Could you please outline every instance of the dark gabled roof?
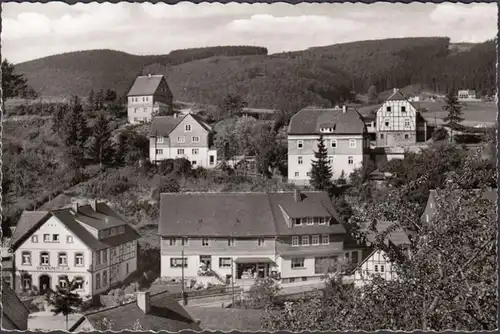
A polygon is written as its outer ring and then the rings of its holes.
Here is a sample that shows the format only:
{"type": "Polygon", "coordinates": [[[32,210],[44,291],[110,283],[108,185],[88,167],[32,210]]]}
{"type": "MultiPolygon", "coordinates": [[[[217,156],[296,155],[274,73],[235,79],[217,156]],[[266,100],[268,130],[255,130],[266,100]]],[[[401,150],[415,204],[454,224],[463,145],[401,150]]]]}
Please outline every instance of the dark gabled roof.
{"type": "Polygon", "coordinates": [[[313,134],[319,134],[322,127],[326,124],[335,124],[335,131],[329,134],[363,134],[366,128],[364,121],[358,111],[352,108],[347,108],[345,114],[341,108],[306,108],[301,110],[292,117],[288,129],[288,135],[313,134]]]}
{"type": "Polygon", "coordinates": [[[151,304],[150,312],[146,314],[138,307],[136,301],[103,310],[88,313],[83,317],[82,321],[77,322],[69,331],[74,331],[86,318],[93,326],[97,326],[100,321],[105,318],[113,323],[113,331],[132,330],[137,320],[140,324],[143,331],[159,331],[178,332],[184,330],[202,331],[187,311],[178,302],[168,295],[168,291],[155,295],[151,296],[150,302],[151,304]]]}
{"type": "MultiPolygon", "coordinates": [[[[375,233],[369,230],[369,225],[368,223],[362,226],[361,225],[361,230],[367,233],[366,238],[368,242],[373,243],[377,234],[380,234],[385,231],[395,223],[387,221],[378,221],[376,227],[377,233],[375,233]]],[[[410,241],[407,233],[402,229],[397,229],[388,234],[386,237],[391,243],[397,246],[402,245],[409,245],[410,241]]]]}
{"type": "Polygon", "coordinates": [[[138,76],[135,80],[133,84],[128,93],[128,97],[129,96],[153,95],[156,91],[161,82],[164,77],[163,75],[152,75],[150,76],[138,76]]]}
{"type": "Polygon", "coordinates": [[[26,330],[27,326],[29,311],[24,304],[6,282],[2,282],[1,304],[2,314],[2,318],[6,317],[10,320],[9,322],[3,321],[2,326],[3,329],[12,330],[26,330]],[[10,328],[5,325],[12,324],[14,328],[10,328]]]}
{"type": "Polygon", "coordinates": [[[70,231],[86,245],[90,248],[95,250],[102,249],[138,239],[141,236],[123,220],[105,203],[98,203],[97,208],[98,212],[95,212],[90,205],[79,206],[78,213],[75,213],[72,208],[66,208],[50,211],[35,211],[31,212],[27,211],[23,212],[20,220],[14,232],[14,236],[11,242],[11,248],[15,248],[25,240],[38,228],[52,216],[56,217],[70,231]],[[86,224],[98,230],[118,226],[125,226],[125,233],[99,240],[93,236],[81,223],[86,224]]]}
{"type": "Polygon", "coordinates": [[[407,101],[407,98],[403,95],[399,89],[397,89],[385,100],[388,101],[407,101]]]}
{"type": "Polygon", "coordinates": [[[190,116],[203,127],[206,131],[210,132],[212,131],[211,127],[202,120],[198,115],[194,114],[187,114],[183,116],[157,116],[152,119],[151,126],[149,134],[150,137],[158,137],[156,136],[168,137],[173,130],[187,117],[190,116]]]}
{"type": "Polygon", "coordinates": [[[311,233],[333,233],[344,234],[345,230],[339,218],[326,193],[322,192],[302,192],[302,201],[298,203],[294,201],[294,192],[265,193],[261,192],[227,193],[169,193],[161,194],[160,211],[159,236],[209,236],[220,237],[233,236],[244,237],[267,236],[305,234],[306,230],[311,233]],[[332,217],[337,223],[330,226],[303,226],[299,228],[289,228],[281,208],[286,208],[296,214],[308,213],[310,216],[325,215],[332,217]],[[297,211],[294,206],[300,207],[302,212],[297,211]]]}

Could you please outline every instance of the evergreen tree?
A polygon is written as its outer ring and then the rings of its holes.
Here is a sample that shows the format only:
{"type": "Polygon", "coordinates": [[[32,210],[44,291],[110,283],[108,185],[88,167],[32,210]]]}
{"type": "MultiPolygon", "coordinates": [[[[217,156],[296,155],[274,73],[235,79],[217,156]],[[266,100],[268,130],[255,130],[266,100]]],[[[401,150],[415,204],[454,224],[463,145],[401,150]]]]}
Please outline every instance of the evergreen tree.
{"type": "Polygon", "coordinates": [[[117,139],[114,145],[114,150],[113,163],[117,166],[122,166],[125,162],[126,153],[127,146],[126,137],[121,132],[117,137],[117,139]]]}
{"type": "Polygon", "coordinates": [[[314,153],[316,160],[312,161],[311,174],[311,178],[310,183],[315,189],[320,190],[329,190],[332,185],[332,168],[328,160],[328,154],[327,149],[324,142],[323,135],[320,135],[320,137],[318,140],[318,151],[314,153]]]}
{"type": "Polygon", "coordinates": [[[89,107],[90,108],[94,108],[95,106],[95,93],[92,88],[89,94],[87,103],[89,107]]]}
{"type": "Polygon", "coordinates": [[[113,152],[111,142],[111,132],[109,128],[109,124],[107,119],[103,112],[99,113],[95,124],[92,131],[92,144],[90,148],[90,154],[93,159],[98,162],[101,168],[103,163],[110,162],[113,157],[113,152]]]}
{"type": "Polygon", "coordinates": [[[80,167],[83,165],[86,142],[88,137],[89,131],[83,109],[79,99],[76,95],[72,100],[70,113],[65,118],[63,130],[63,136],[68,153],[69,163],[72,167],[80,167]]]}
{"type": "Polygon", "coordinates": [[[103,107],[103,103],[105,96],[104,92],[101,88],[101,90],[95,94],[95,102],[94,108],[96,111],[100,111],[103,107]]]}
{"type": "Polygon", "coordinates": [[[57,106],[56,106],[53,114],[53,118],[52,131],[55,133],[60,132],[62,128],[62,126],[69,112],[69,106],[66,104],[61,104],[57,106]]]}
{"type": "Polygon", "coordinates": [[[373,84],[372,86],[370,86],[367,93],[367,97],[369,102],[375,102],[378,96],[376,88],[373,84]]]}
{"type": "Polygon", "coordinates": [[[2,81],[3,99],[5,100],[21,95],[25,92],[28,87],[27,84],[27,80],[23,74],[16,74],[14,64],[10,63],[7,59],[4,59],[1,64],[1,71],[2,69],[1,77],[2,81]]]}
{"type": "Polygon", "coordinates": [[[71,282],[66,276],[64,280],[65,284],[62,286],[57,285],[57,291],[52,293],[48,293],[46,296],[47,303],[52,307],[52,311],[54,315],[63,314],[66,319],[66,330],[70,329],[69,328],[68,323],[68,318],[69,314],[73,314],[78,312],[78,308],[82,303],[82,299],[79,294],[74,291],[78,289],[78,286],[74,278],[71,282]]]}
{"type": "Polygon", "coordinates": [[[449,113],[443,120],[445,122],[446,126],[450,128],[451,133],[450,134],[450,140],[453,141],[453,129],[458,128],[463,120],[462,115],[462,107],[458,100],[457,96],[451,90],[447,95],[445,99],[446,104],[442,108],[449,113]]]}

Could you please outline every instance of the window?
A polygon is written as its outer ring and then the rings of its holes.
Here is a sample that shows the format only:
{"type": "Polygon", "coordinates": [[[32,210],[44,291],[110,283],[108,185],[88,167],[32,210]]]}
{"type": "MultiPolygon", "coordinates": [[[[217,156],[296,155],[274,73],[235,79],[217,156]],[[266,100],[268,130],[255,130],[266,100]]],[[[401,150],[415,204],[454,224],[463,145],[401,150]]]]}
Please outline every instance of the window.
{"type": "Polygon", "coordinates": [[[303,147],[303,140],[298,140],[297,143],[297,147],[298,149],[302,149],[303,147]]]}
{"type": "Polygon", "coordinates": [[[197,149],[192,149],[192,154],[195,155],[199,154],[199,149],[195,148],[197,149]]]}
{"type": "Polygon", "coordinates": [[[404,122],[404,126],[406,127],[410,127],[410,121],[409,120],[405,120],[404,122]]]}
{"type": "Polygon", "coordinates": [[[170,261],[170,266],[173,268],[178,268],[184,266],[184,268],[187,268],[187,258],[171,258],[170,261]]]}
{"type": "Polygon", "coordinates": [[[299,177],[299,172],[295,172],[295,177],[299,177]]]}
{"type": "Polygon", "coordinates": [[[320,223],[320,219],[322,218],[319,217],[315,217],[313,218],[314,224],[319,224],[320,223]]]}
{"type": "Polygon", "coordinates": [[[102,261],[103,263],[107,263],[107,251],[105,248],[102,252],[102,261]]]}
{"type": "Polygon", "coordinates": [[[353,165],[353,158],[354,157],[350,156],[348,158],[348,165],[353,165]]]}
{"type": "Polygon", "coordinates": [[[304,246],[308,246],[309,244],[309,236],[302,236],[302,245],[304,246]]]}
{"type": "Polygon", "coordinates": [[[78,276],[76,278],[75,276],[75,281],[76,289],[79,290],[83,290],[83,286],[84,280],[82,277],[78,276]]]}
{"type": "Polygon", "coordinates": [[[174,238],[170,238],[169,242],[170,246],[175,246],[176,244],[176,239],[174,238]]]}
{"type": "Polygon", "coordinates": [[[38,237],[37,235],[33,235],[31,238],[31,242],[34,243],[38,243],[38,237]]]}
{"type": "Polygon", "coordinates": [[[406,107],[405,106],[401,106],[401,112],[404,113],[406,112],[406,107]]]}
{"type": "Polygon", "coordinates": [[[195,143],[201,142],[200,141],[200,137],[198,136],[193,136],[192,138],[192,142],[195,143]]]}
{"type": "Polygon", "coordinates": [[[50,242],[50,234],[44,234],[43,237],[44,242],[50,242]]]}
{"type": "Polygon", "coordinates": [[[260,246],[264,245],[265,241],[265,239],[263,238],[259,238],[258,241],[258,246],[260,246]]]}
{"type": "Polygon", "coordinates": [[[22,260],[22,265],[31,265],[31,253],[26,251],[24,252],[22,252],[22,257],[21,262],[22,260]]]}
{"type": "Polygon", "coordinates": [[[430,215],[426,214],[426,221],[428,224],[429,220],[429,216],[430,215]]]}
{"type": "Polygon", "coordinates": [[[292,258],[291,261],[291,268],[304,268],[304,258],[292,258]]]}
{"type": "Polygon", "coordinates": [[[59,235],[57,234],[53,234],[52,237],[52,241],[55,242],[59,242],[59,235]]]}
{"type": "Polygon", "coordinates": [[[303,159],[300,155],[298,158],[298,163],[299,165],[303,164],[303,159]]]}
{"type": "Polygon", "coordinates": [[[377,272],[378,272],[378,265],[374,265],[374,271],[377,272]]]}
{"type": "Polygon", "coordinates": [[[311,172],[306,172],[306,176],[310,177],[311,176],[311,172]]]}
{"type": "Polygon", "coordinates": [[[106,287],[108,283],[107,280],[107,271],[104,271],[102,274],[102,279],[103,287],[106,287]]]}
{"type": "Polygon", "coordinates": [[[185,142],[185,138],[184,136],[180,136],[178,137],[177,138],[177,143],[183,143],[185,142]]]}
{"type": "Polygon", "coordinates": [[[192,162],[191,160],[191,165],[194,166],[197,164],[197,161],[193,160],[192,162]]]}
{"type": "Polygon", "coordinates": [[[312,245],[319,245],[320,243],[319,235],[313,235],[312,238],[312,245]]]}
{"type": "Polygon", "coordinates": [[[294,283],[295,282],[295,278],[290,278],[289,281],[289,283],[294,283]]]}
{"type": "Polygon", "coordinates": [[[309,225],[313,225],[314,223],[314,221],[312,217],[308,217],[307,219],[306,217],[306,224],[309,225]]]}
{"type": "Polygon", "coordinates": [[[228,246],[234,246],[234,238],[229,238],[228,241],[228,246]]]}
{"type": "Polygon", "coordinates": [[[178,155],[184,155],[184,149],[178,149],[177,152],[178,155]]]}
{"type": "Polygon", "coordinates": [[[226,268],[231,267],[231,258],[219,258],[219,267],[222,268],[226,268]]]}
{"type": "Polygon", "coordinates": [[[67,286],[67,278],[68,280],[67,276],[63,275],[64,276],[59,276],[58,279],[58,283],[59,287],[63,288],[67,286]]]}
{"type": "Polygon", "coordinates": [[[331,142],[331,147],[333,148],[337,148],[337,141],[336,139],[332,139],[331,142]]]}
{"type": "Polygon", "coordinates": [[[430,208],[433,208],[433,203],[431,202],[430,204],[430,208]]]}
{"type": "Polygon", "coordinates": [[[46,266],[50,265],[49,260],[49,253],[47,252],[42,252],[40,255],[40,264],[42,265],[46,265],[46,266]]]}
{"type": "Polygon", "coordinates": [[[380,139],[384,139],[384,134],[380,134],[380,139]]]}
{"type": "Polygon", "coordinates": [[[323,236],[322,234],[322,244],[327,245],[325,244],[329,244],[329,236],[328,234],[324,234],[323,236]]]}
{"type": "Polygon", "coordinates": [[[181,239],[181,245],[183,246],[187,246],[188,244],[188,238],[184,237],[182,238],[181,239]]]}
{"type": "Polygon", "coordinates": [[[302,221],[301,218],[296,218],[294,221],[294,225],[298,226],[302,225],[302,221]]]}
{"type": "Polygon", "coordinates": [[[185,127],[185,132],[191,132],[192,128],[190,124],[186,124],[185,127]]]}
{"type": "Polygon", "coordinates": [[[389,121],[385,121],[385,126],[388,127],[389,127],[390,124],[389,121]]]}
{"type": "Polygon", "coordinates": [[[97,273],[96,276],[96,289],[100,289],[101,286],[100,273],[97,273]]]}
{"type": "Polygon", "coordinates": [[[67,254],[64,252],[58,254],[58,262],[59,266],[67,266],[68,264],[67,258],[67,254]]]}
{"type": "Polygon", "coordinates": [[[116,233],[116,229],[115,228],[111,228],[111,235],[115,235],[116,233]]]}
{"type": "Polygon", "coordinates": [[[328,219],[329,218],[324,217],[326,218],[322,217],[319,217],[319,225],[325,225],[328,219]]]}
{"type": "Polygon", "coordinates": [[[209,242],[207,238],[202,238],[202,246],[208,246],[209,244],[209,242]]]}
{"type": "Polygon", "coordinates": [[[164,143],[164,137],[157,137],[156,139],[156,143],[164,143]]]}
{"type": "Polygon", "coordinates": [[[409,135],[407,134],[405,134],[404,137],[404,139],[409,139],[409,135]]]}
{"type": "Polygon", "coordinates": [[[75,256],[75,266],[83,266],[84,264],[84,258],[82,253],[76,253],[75,256]]]}
{"type": "Polygon", "coordinates": [[[67,236],[66,241],[68,243],[73,243],[73,237],[71,236],[67,236]]]}
{"type": "Polygon", "coordinates": [[[126,263],[126,275],[130,274],[129,273],[129,263],[126,263]]]}
{"type": "Polygon", "coordinates": [[[387,112],[391,112],[391,107],[389,106],[387,106],[386,109],[387,112]]]}
{"type": "Polygon", "coordinates": [[[96,265],[100,265],[101,263],[101,253],[102,252],[98,251],[96,253],[96,265]]]}
{"type": "Polygon", "coordinates": [[[299,237],[297,236],[293,236],[292,239],[292,246],[299,246],[299,237]]]}
{"type": "Polygon", "coordinates": [[[384,272],[384,267],[382,264],[380,267],[380,272],[384,272]]]}
{"type": "Polygon", "coordinates": [[[356,148],[356,140],[354,139],[350,139],[349,142],[349,148],[356,148]]]}

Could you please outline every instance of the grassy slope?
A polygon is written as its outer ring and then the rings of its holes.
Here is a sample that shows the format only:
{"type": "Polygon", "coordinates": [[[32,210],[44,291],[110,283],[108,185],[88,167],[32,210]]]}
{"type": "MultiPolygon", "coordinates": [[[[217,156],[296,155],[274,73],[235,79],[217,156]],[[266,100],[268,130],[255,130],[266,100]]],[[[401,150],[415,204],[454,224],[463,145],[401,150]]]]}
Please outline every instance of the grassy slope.
{"type": "MultiPolygon", "coordinates": [[[[329,105],[328,96],[318,93],[318,89],[337,85],[356,86],[358,91],[365,91],[370,81],[384,81],[384,77],[398,71],[391,71],[407,64],[418,72],[422,61],[416,54],[422,54],[432,62],[437,62],[452,56],[447,54],[449,46],[447,38],[407,38],[357,42],[314,48],[302,51],[271,55],[225,56],[208,57],[218,52],[206,53],[197,57],[184,57],[172,62],[168,55],[154,56],[137,56],[110,50],[98,50],[69,53],[44,58],[16,65],[16,71],[26,74],[30,84],[44,96],[67,96],[71,94],[86,96],[91,89],[112,88],[123,94],[128,90],[136,76],[145,68],[147,72],[166,74],[176,100],[212,104],[217,104],[221,97],[228,92],[234,92],[243,95],[251,107],[271,108],[284,101],[276,101],[277,97],[283,96],[287,99],[294,98],[306,104],[329,105]]],[[[411,81],[411,78],[394,78],[383,84],[393,86],[404,86],[413,82],[398,83],[398,81],[411,81]]],[[[464,48],[463,54],[474,52],[464,48]]]]}

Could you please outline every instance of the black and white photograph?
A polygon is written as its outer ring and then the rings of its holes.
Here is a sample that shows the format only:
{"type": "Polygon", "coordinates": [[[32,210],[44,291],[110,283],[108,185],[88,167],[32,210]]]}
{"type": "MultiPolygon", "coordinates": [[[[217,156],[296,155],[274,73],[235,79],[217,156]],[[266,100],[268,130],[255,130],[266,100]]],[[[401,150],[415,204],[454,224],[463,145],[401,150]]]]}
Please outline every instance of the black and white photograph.
{"type": "Polygon", "coordinates": [[[1,3],[1,326],[2,330],[86,332],[105,331],[231,332],[396,331],[498,331],[497,186],[497,64],[498,2],[455,3],[357,3],[205,3],[93,2],[69,4],[57,1],[43,3],[13,2],[1,3]]]}

